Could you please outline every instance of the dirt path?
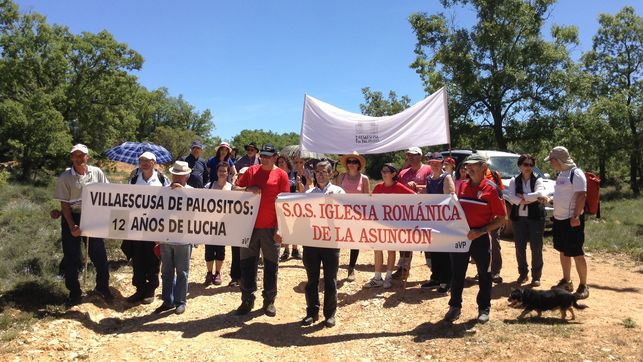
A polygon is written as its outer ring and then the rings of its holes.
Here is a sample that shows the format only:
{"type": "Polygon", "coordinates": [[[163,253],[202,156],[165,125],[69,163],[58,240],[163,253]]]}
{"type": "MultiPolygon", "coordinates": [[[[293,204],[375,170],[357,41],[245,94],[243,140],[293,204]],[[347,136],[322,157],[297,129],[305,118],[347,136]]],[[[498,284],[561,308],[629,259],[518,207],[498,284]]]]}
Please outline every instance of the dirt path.
{"type": "MultiPolygon", "coordinates": [[[[560,321],[558,313],[545,313],[542,317],[517,323],[516,318],[521,311],[507,307],[506,297],[517,275],[513,244],[503,241],[504,276],[506,283],[494,287],[490,323],[477,326],[473,320],[476,316],[475,296],[478,286],[465,286],[462,318],[452,326],[440,321],[447,309],[448,297],[419,288],[428,276],[428,269],[421,264],[423,259],[417,253],[406,290],[397,284],[391,289],[366,290],[361,287],[372,275],[372,252],[361,252],[356,283],[344,282],[348,252],[342,252],[340,271],[338,323],[334,329],[323,328],[321,324],[303,328],[298,323],[305,313],[304,285],[306,273],[300,260],[291,260],[280,264],[279,291],[276,304],[278,312],[275,318],[264,316],[258,308],[248,316],[238,318],[232,314],[240,302],[238,291],[227,287],[201,287],[205,271],[202,246],[193,251],[187,311],[182,315],[167,314],[160,317],[151,313],[160,303],[160,299],[151,305],[130,307],[123,299],[134,291],[130,284],[131,270],[127,266],[112,274],[118,300],[110,307],[95,297],[87,297],[86,302],[57,317],[41,320],[13,340],[0,346],[0,360],[67,360],[80,359],[103,360],[276,360],[471,360],[569,360],[573,361],[642,360],[641,327],[643,323],[643,266],[624,257],[604,254],[588,256],[591,296],[584,302],[591,308],[578,312],[576,321],[560,321]],[[628,329],[623,322],[628,317],[636,326],[628,329]]],[[[560,278],[558,255],[549,245],[544,252],[545,267],[541,288],[548,288],[560,278]]],[[[467,275],[474,276],[476,268],[471,264],[467,275]]],[[[224,273],[224,286],[229,281],[224,273]]],[[[230,268],[227,260],[223,270],[230,268]]]]}

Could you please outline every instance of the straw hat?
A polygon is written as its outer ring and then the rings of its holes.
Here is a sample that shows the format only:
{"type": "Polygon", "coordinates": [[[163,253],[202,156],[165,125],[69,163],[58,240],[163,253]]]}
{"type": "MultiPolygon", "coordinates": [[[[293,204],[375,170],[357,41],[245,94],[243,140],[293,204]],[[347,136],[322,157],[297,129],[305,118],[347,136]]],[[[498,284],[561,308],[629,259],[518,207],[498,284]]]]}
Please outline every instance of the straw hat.
{"type": "Polygon", "coordinates": [[[343,165],[345,169],[348,169],[347,164],[348,159],[357,159],[360,163],[360,170],[364,170],[366,165],[366,159],[357,152],[353,151],[354,152],[350,154],[346,154],[340,157],[340,163],[343,165]]]}

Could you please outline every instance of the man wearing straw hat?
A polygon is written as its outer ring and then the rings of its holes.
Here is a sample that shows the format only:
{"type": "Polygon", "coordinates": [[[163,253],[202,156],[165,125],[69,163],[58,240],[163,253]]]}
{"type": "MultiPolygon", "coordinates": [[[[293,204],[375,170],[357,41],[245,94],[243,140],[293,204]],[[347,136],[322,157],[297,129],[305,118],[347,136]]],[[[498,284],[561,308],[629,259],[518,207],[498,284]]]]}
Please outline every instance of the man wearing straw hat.
{"type": "MultiPolygon", "coordinates": [[[[82,292],[78,278],[81,256],[81,230],[79,226],[81,218],[82,190],[84,186],[94,183],[105,183],[109,182],[100,168],[88,165],[89,156],[87,146],[80,144],[75,144],[70,151],[72,167],[66,170],[59,176],[54,193],[54,199],[60,201],[62,213],[61,223],[62,243],[64,258],[64,264],[65,284],[70,293],[67,305],[72,306],[81,303],[82,292]]],[[[105,301],[110,303],[114,300],[109,288],[109,272],[104,240],[100,238],[88,238],[87,243],[88,255],[96,269],[96,284],[95,291],[103,297],[105,301]]]]}

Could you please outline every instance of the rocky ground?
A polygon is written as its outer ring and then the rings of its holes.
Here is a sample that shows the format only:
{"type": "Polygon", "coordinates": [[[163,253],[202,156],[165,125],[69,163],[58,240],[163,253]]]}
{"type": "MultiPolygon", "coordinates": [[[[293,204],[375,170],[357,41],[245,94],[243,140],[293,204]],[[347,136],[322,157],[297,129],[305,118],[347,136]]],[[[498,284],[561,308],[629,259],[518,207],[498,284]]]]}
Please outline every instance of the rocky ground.
{"type": "MultiPolygon", "coordinates": [[[[421,256],[416,253],[409,281],[405,288],[399,283],[388,289],[363,289],[362,285],[372,277],[372,252],[361,252],[356,282],[345,282],[348,251],[342,251],[339,288],[339,306],[336,328],[324,328],[322,324],[302,328],[299,322],[305,314],[305,271],[300,260],[290,260],[280,264],[277,316],[273,318],[262,315],[259,304],[249,316],[237,317],[233,313],[240,301],[239,290],[227,287],[228,260],[224,266],[224,286],[204,288],[201,284],[206,273],[202,246],[193,251],[187,311],[181,315],[171,314],[155,315],[151,312],[160,305],[160,299],[150,305],[128,305],[124,299],[132,293],[130,267],[122,267],[112,273],[112,285],[117,300],[109,306],[96,296],[88,295],[82,305],[40,320],[11,341],[0,344],[0,360],[64,360],[89,359],[94,361],[113,360],[262,360],[365,360],[517,360],[522,361],[567,360],[573,361],[642,360],[641,328],[643,321],[643,266],[624,256],[597,253],[588,257],[591,296],[583,302],[590,307],[576,313],[576,320],[561,320],[558,313],[545,312],[542,317],[516,321],[520,311],[507,306],[507,297],[517,275],[513,244],[503,241],[504,283],[494,286],[491,321],[484,325],[476,324],[475,287],[472,282],[465,287],[463,316],[453,325],[440,321],[447,309],[448,296],[420,289],[429,274],[421,256]]],[[[544,253],[545,267],[541,288],[548,288],[560,279],[559,255],[548,245],[544,253]]],[[[475,265],[470,265],[468,276],[475,275],[475,265]]]]}

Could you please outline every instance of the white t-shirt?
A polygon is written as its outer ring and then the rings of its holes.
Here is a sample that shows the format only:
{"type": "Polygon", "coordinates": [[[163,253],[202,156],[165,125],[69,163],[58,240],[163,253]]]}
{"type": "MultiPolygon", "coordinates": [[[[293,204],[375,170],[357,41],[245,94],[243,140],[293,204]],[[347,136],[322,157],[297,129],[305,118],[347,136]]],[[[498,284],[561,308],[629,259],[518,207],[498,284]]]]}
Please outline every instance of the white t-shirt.
{"type": "Polygon", "coordinates": [[[160,186],[166,186],[170,183],[169,182],[167,178],[165,178],[165,184],[163,184],[160,180],[158,176],[158,172],[154,169],[151,177],[147,180],[144,179],[142,172],[139,171],[137,175],[136,183],[134,184],[139,185],[160,186]]]}
{"type": "MultiPolygon", "coordinates": [[[[506,195],[509,202],[514,205],[519,205],[522,199],[516,196],[516,182],[521,182],[523,187],[523,195],[526,202],[530,203],[534,202],[538,202],[538,197],[545,197],[544,187],[543,183],[542,178],[537,178],[534,186],[535,190],[531,190],[531,184],[530,180],[525,181],[521,176],[517,181],[515,177],[512,177],[510,182],[509,189],[509,193],[506,195]]],[[[527,205],[523,205],[518,208],[518,216],[528,217],[528,210],[527,205]]]]}
{"type": "Polygon", "coordinates": [[[554,218],[558,220],[572,219],[576,205],[575,192],[586,192],[587,188],[587,182],[584,172],[578,168],[573,168],[574,174],[573,183],[570,181],[571,169],[560,172],[556,180],[554,196],[554,218]]]}

